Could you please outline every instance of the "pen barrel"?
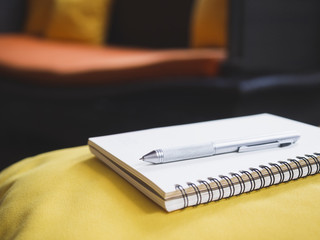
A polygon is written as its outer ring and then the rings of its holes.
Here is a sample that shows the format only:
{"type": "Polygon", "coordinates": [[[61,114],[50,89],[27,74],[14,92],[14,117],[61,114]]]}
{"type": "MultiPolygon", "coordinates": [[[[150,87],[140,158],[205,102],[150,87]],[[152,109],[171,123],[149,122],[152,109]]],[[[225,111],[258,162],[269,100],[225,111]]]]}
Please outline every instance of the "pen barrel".
{"type": "Polygon", "coordinates": [[[163,162],[170,162],[184,160],[198,158],[210,156],[215,154],[215,149],[212,143],[208,143],[208,144],[185,147],[170,149],[162,149],[163,155],[163,162]]]}
{"type": "Polygon", "coordinates": [[[233,141],[231,142],[219,142],[213,143],[213,145],[215,149],[215,154],[220,154],[236,152],[240,149],[239,148],[241,145],[242,144],[241,141],[233,141]]]}

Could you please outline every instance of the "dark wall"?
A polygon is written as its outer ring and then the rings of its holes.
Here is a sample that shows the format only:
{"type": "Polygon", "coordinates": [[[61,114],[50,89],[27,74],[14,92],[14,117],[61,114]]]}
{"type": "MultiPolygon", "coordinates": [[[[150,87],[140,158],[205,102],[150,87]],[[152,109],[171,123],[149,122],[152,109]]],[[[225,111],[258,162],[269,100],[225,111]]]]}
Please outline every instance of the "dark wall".
{"type": "Polygon", "coordinates": [[[111,18],[111,27],[108,42],[112,43],[137,46],[161,48],[180,47],[187,47],[189,42],[190,16],[194,0],[164,0],[160,1],[140,0],[115,0],[113,6],[113,14],[111,18]]]}
{"type": "Polygon", "coordinates": [[[278,71],[283,72],[319,70],[320,68],[320,1],[316,0],[258,0],[231,0],[231,14],[230,41],[231,57],[232,63],[243,70],[258,71],[278,71]]]}
{"type": "Polygon", "coordinates": [[[18,32],[22,30],[23,28],[26,10],[26,0],[0,0],[0,33],[3,32],[18,32]]]}

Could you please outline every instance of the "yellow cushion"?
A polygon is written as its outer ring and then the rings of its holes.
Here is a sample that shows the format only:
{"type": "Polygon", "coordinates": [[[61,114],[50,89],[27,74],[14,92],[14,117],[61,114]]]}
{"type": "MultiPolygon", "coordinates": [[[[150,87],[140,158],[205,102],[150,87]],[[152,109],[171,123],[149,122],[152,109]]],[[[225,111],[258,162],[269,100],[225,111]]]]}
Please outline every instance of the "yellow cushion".
{"type": "Polygon", "coordinates": [[[52,39],[75,41],[87,43],[100,44],[104,41],[108,29],[109,21],[109,16],[111,8],[111,0],[55,0],[55,7],[52,9],[51,18],[45,32],[45,36],[52,39]]]}
{"type": "Polygon", "coordinates": [[[227,26],[228,4],[228,0],[196,0],[195,2],[191,24],[191,37],[190,35],[191,43],[191,47],[226,47],[227,43],[227,26]]]}
{"type": "Polygon", "coordinates": [[[38,35],[43,35],[47,26],[51,16],[51,12],[54,4],[54,0],[28,0],[28,6],[26,23],[25,30],[28,33],[38,35]]]}
{"type": "Polygon", "coordinates": [[[288,183],[282,184],[217,202],[167,213],[90,154],[87,146],[60,150],[25,159],[5,170],[0,175],[0,240],[19,239],[27,240],[42,239],[78,239],[180,239],[319,239],[320,234],[320,210],[318,206],[320,201],[320,174],[288,183]]]}

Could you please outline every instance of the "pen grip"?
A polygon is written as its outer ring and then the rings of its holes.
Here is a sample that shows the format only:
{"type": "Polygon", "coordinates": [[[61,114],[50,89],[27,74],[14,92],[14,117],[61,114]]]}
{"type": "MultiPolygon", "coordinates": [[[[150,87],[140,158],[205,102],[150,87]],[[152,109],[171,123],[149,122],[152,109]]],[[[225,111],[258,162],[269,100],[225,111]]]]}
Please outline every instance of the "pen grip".
{"type": "Polygon", "coordinates": [[[168,162],[184,160],[209,156],[214,155],[215,153],[215,149],[212,143],[207,144],[195,146],[184,147],[171,149],[170,148],[161,150],[163,151],[163,162],[168,162]]]}

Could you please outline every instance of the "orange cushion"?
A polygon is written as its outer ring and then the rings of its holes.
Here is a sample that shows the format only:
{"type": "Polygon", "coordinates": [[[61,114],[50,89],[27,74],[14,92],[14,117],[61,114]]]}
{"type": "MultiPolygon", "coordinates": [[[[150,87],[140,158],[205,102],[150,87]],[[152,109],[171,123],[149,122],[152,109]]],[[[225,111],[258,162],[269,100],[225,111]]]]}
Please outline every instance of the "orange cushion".
{"type": "Polygon", "coordinates": [[[15,76],[23,76],[24,79],[61,84],[76,83],[97,83],[159,77],[174,76],[212,76],[217,74],[219,69],[220,64],[225,58],[225,51],[220,49],[189,49],[181,50],[177,49],[169,50],[160,50],[140,49],[106,46],[91,46],[84,44],[67,43],[51,41],[29,36],[19,35],[0,35],[0,70],[15,76]]]}

